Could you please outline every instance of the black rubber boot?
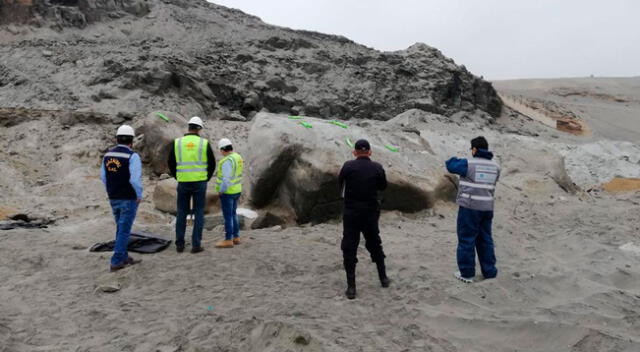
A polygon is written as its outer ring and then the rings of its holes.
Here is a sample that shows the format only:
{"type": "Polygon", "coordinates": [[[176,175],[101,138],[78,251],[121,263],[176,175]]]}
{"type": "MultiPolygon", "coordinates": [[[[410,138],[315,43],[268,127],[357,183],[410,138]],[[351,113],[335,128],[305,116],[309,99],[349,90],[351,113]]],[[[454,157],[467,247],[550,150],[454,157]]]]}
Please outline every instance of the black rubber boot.
{"type": "Polygon", "coordinates": [[[382,287],[386,288],[390,286],[390,281],[386,274],[386,269],[384,261],[384,259],[380,259],[376,261],[377,268],[380,281],[382,287]]]}
{"type": "Polygon", "coordinates": [[[355,274],[351,275],[347,274],[347,289],[345,293],[346,297],[351,300],[356,298],[356,291],[355,274]]]}
{"type": "Polygon", "coordinates": [[[346,297],[351,300],[356,298],[356,293],[356,262],[350,261],[345,260],[344,265],[345,270],[347,279],[347,289],[345,293],[346,297]]]}

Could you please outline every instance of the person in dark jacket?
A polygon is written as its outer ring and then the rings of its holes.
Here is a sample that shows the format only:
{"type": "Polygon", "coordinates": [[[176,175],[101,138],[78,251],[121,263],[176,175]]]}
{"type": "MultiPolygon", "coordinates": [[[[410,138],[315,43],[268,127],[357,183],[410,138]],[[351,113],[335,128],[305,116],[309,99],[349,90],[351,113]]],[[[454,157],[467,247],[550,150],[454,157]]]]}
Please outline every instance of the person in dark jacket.
{"type": "Polygon", "coordinates": [[[471,140],[471,152],[473,157],[469,159],[452,158],[446,161],[446,167],[449,172],[460,176],[459,188],[456,202],[459,206],[457,225],[458,244],[457,251],[457,260],[459,271],[454,274],[456,278],[466,283],[472,283],[475,276],[475,252],[477,252],[482,274],[485,279],[495,278],[497,276],[496,261],[492,236],[492,224],[495,194],[495,190],[500,174],[500,166],[493,160],[493,154],[488,149],[488,141],[481,136],[471,140]]]}
{"type": "Polygon", "coordinates": [[[128,255],[127,248],[132,227],[136,216],[138,205],[141,201],[143,196],[142,173],[141,159],[137,153],[133,152],[132,147],[134,136],[134,129],[127,125],[123,125],[118,128],[116,135],[117,145],[104,155],[101,166],[101,179],[106,188],[117,227],[116,236],[110,270],[116,271],[130,265],[137,264],[141,260],[135,260],[128,255]]]}
{"type": "Polygon", "coordinates": [[[192,117],[188,123],[188,132],[182,137],[176,139],[167,147],[170,148],[168,162],[170,173],[178,182],[177,193],[176,238],[175,242],[177,253],[183,253],[185,246],[186,219],[188,214],[192,213],[194,217],[194,223],[192,235],[192,244],[191,253],[197,253],[204,251],[201,242],[204,225],[204,213],[206,205],[206,196],[207,184],[215,172],[215,158],[209,141],[199,136],[204,124],[200,117],[192,117]],[[193,200],[193,209],[191,209],[191,200],[193,200]]]}
{"type": "Polygon", "coordinates": [[[360,232],[365,237],[366,247],[377,266],[379,277],[382,287],[389,287],[390,281],[386,274],[386,270],[384,261],[385,255],[382,247],[378,223],[380,212],[380,205],[378,199],[378,192],[384,190],[387,186],[387,182],[384,169],[380,164],[371,160],[372,151],[369,142],[365,140],[358,140],[355,144],[353,154],[356,158],[344,164],[340,172],[338,181],[344,199],[343,222],[343,237],[341,246],[347,279],[347,289],[345,293],[348,299],[354,299],[356,295],[355,273],[357,261],[357,250],[360,240],[360,232]]]}

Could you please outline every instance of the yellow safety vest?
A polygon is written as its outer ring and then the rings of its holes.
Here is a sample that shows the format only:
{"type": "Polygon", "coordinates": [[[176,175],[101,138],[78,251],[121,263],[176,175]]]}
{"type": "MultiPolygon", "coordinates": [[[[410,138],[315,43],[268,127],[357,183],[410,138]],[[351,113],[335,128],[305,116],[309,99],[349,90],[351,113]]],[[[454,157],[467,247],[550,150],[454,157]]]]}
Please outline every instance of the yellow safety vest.
{"type": "Polygon", "coordinates": [[[237,194],[241,193],[242,189],[243,165],[243,160],[241,156],[237,153],[233,152],[222,159],[218,164],[217,168],[216,191],[220,193],[220,188],[222,184],[223,179],[222,174],[222,165],[228,161],[232,163],[232,176],[229,187],[225,190],[224,194],[237,194]]]}
{"type": "Polygon", "coordinates": [[[208,160],[207,156],[208,144],[207,140],[196,135],[188,135],[178,138],[174,141],[174,150],[177,164],[176,171],[176,177],[178,182],[190,182],[207,181],[208,175],[207,169],[208,165],[208,160]]]}

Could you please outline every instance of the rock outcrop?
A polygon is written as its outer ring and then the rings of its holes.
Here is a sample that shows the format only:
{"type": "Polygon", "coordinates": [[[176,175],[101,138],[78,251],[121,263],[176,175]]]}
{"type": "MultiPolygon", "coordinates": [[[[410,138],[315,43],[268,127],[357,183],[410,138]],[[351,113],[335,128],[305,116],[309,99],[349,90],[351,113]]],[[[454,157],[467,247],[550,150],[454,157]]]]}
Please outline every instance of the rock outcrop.
{"type": "Polygon", "coordinates": [[[135,125],[136,135],[140,136],[141,141],[140,150],[142,160],[150,166],[153,172],[159,175],[169,173],[168,164],[168,159],[171,148],[168,146],[176,139],[183,135],[187,125],[185,118],[175,113],[164,111],[150,112],[146,117],[137,120],[135,125]]]}
{"type": "Polygon", "coordinates": [[[283,226],[286,224],[286,220],[281,218],[278,216],[268,211],[260,215],[255,219],[251,225],[251,229],[257,229],[270,228],[276,226],[283,226]]]}
{"type": "Polygon", "coordinates": [[[146,0],[0,0],[0,24],[12,23],[17,24],[28,24],[40,26],[49,25],[53,29],[61,30],[65,27],[85,28],[89,24],[108,18],[112,19],[121,18],[127,15],[144,16],[149,12],[149,6],[146,0]]]}
{"type": "Polygon", "coordinates": [[[325,221],[339,215],[342,202],[337,177],[343,163],[353,158],[350,144],[361,138],[366,138],[372,144],[373,158],[385,167],[389,186],[382,196],[382,209],[413,212],[432,207],[436,199],[450,199],[455,189],[448,180],[444,179],[442,167],[433,167],[436,159],[430,156],[421,142],[403,138],[401,134],[392,130],[366,129],[350,125],[341,126],[332,122],[314,118],[294,119],[285,115],[259,113],[255,118],[249,136],[249,147],[252,152],[248,155],[245,168],[249,178],[250,202],[257,208],[284,208],[290,210],[296,222],[300,223],[325,221]]]}
{"type": "Polygon", "coordinates": [[[239,120],[250,119],[258,112],[263,111],[341,119],[364,118],[387,120],[406,110],[414,108],[450,116],[460,111],[482,110],[493,116],[500,115],[502,103],[490,83],[472,74],[434,48],[421,43],[397,52],[382,52],[360,45],[342,37],[267,25],[258,18],[201,0],[118,0],[2,0],[0,30],[6,30],[0,48],[0,106],[71,110],[89,110],[111,114],[134,114],[162,109],[175,111],[185,116],[196,115],[210,118],[239,120]],[[52,25],[59,31],[50,31],[52,25]]]}
{"type": "MultiPolygon", "coordinates": [[[[158,182],[155,187],[153,195],[153,199],[154,207],[159,210],[165,212],[176,215],[177,211],[177,180],[170,178],[158,182]]],[[[220,210],[219,199],[219,195],[213,191],[212,187],[210,185],[207,190],[205,214],[213,213],[220,210]]]]}

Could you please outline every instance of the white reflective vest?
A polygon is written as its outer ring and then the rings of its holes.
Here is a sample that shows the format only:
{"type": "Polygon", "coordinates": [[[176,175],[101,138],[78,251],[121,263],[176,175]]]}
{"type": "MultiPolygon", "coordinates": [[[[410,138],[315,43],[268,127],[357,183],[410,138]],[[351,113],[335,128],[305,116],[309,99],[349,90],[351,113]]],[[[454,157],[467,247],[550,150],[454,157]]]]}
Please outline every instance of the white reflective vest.
{"type": "Polygon", "coordinates": [[[475,210],[486,211],[494,211],[494,205],[495,190],[500,174],[500,166],[495,162],[491,160],[480,158],[472,158],[467,160],[468,164],[468,168],[466,176],[460,178],[459,187],[456,203],[463,207],[475,210]]]}

